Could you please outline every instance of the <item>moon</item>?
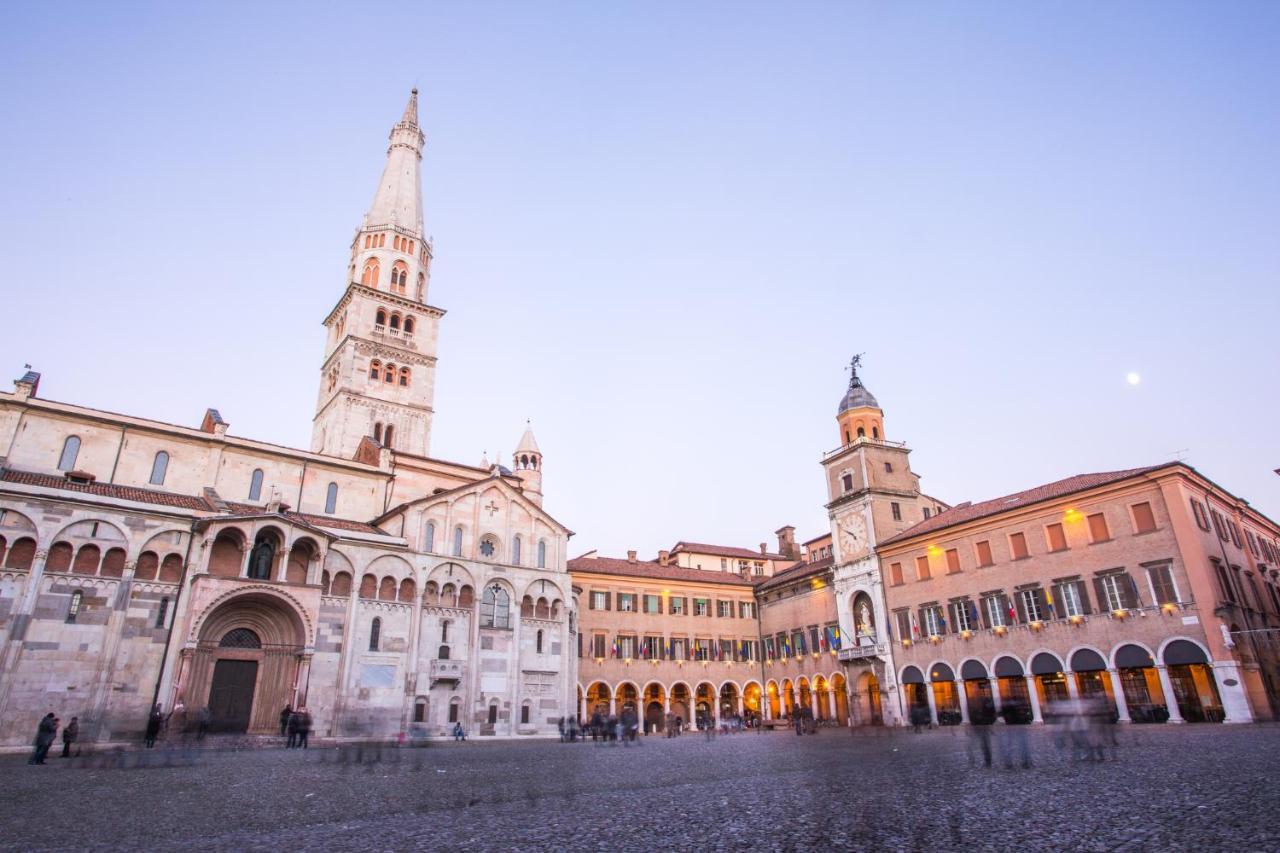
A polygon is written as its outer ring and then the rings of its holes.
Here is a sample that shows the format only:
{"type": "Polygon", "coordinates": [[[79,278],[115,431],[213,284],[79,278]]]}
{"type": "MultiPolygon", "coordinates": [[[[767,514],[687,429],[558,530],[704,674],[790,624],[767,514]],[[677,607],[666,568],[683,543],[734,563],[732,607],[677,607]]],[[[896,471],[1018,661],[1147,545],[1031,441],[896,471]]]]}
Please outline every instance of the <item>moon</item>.
{"type": "Polygon", "coordinates": [[[1130,385],[1137,386],[1141,381],[1141,377],[1139,373],[1135,372],[1129,372],[1126,376],[1126,380],[1130,385]]]}

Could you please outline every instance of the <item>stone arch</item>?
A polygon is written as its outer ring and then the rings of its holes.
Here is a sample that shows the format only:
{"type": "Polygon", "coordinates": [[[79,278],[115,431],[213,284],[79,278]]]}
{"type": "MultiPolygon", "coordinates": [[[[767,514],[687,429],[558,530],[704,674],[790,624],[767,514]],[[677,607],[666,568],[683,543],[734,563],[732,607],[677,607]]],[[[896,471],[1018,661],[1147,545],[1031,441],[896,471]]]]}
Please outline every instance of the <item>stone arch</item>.
{"type": "Polygon", "coordinates": [[[86,517],[71,522],[65,525],[52,539],[74,539],[107,542],[128,543],[128,538],[122,530],[114,523],[97,517],[86,517]],[[96,524],[96,533],[94,528],[96,524]]]}
{"type": "Polygon", "coordinates": [[[1158,654],[1157,661],[1163,664],[1167,664],[1166,657],[1169,648],[1180,641],[1188,643],[1196,647],[1205,658],[1203,662],[1212,664],[1213,660],[1213,655],[1205,645],[1194,638],[1182,635],[1165,638],[1158,647],[1158,654]]]}
{"type": "Polygon", "coordinates": [[[371,573],[366,572],[361,578],[358,594],[359,598],[367,600],[375,600],[377,596],[377,588],[378,582],[376,577],[371,573]]]}
{"type": "Polygon", "coordinates": [[[321,549],[318,543],[310,537],[301,537],[295,540],[288,554],[285,577],[286,582],[291,583],[304,584],[309,581],[310,569],[313,563],[318,563],[321,553],[321,549]]]}
{"type": "Polygon", "coordinates": [[[404,578],[400,583],[398,593],[397,600],[401,602],[414,603],[416,595],[416,583],[412,577],[404,578]]]}
{"type": "Polygon", "coordinates": [[[557,595],[561,598],[565,598],[565,594],[556,581],[549,579],[537,578],[530,581],[524,588],[522,595],[529,595],[535,599],[540,596],[545,596],[550,600],[553,596],[557,595]]]}
{"type": "Polygon", "coordinates": [[[1091,652],[1097,655],[1102,662],[1104,668],[1109,665],[1109,655],[1097,647],[1090,644],[1079,644],[1070,648],[1064,657],[1065,666],[1067,670],[1074,671],[1073,661],[1079,651],[1091,652]]]}
{"type": "Polygon", "coordinates": [[[1051,659],[1058,666],[1051,672],[1065,672],[1065,665],[1061,657],[1055,652],[1046,648],[1038,648],[1028,654],[1024,662],[1026,671],[1034,675],[1050,674],[1048,667],[1051,659]]]}
{"type": "Polygon", "coordinates": [[[1134,640],[1127,640],[1117,644],[1107,658],[1109,665],[1113,668],[1126,668],[1137,661],[1120,662],[1120,652],[1129,646],[1133,646],[1145,653],[1148,660],[1141,665],[1146,666],[1155,666],[1158,659],[1152,649],[1144,643],[1134,640]]]}
{"type": "Polygon", "coordinates": [[[6,568],[29,571],[32,567],[37,547],[36,538],[29,536],[23,536],[16,538],[8,547],[1,561],[6,568]]]}
{"type": "Polygon", "coordinates": [[[427,575],[428,579],[436,582],[441,589],[447,583],[453,583],[456,589],[465,583],[475,586],[475,577],[467,568],[456,562],[446,561],[437,564],[428,571],[427,575]]]}
{"type": "Polygon", "coordinates": [[[599,711],[606,716],[609,712],[613,695],[613,690],[609,683],[603,680],[595,680],[589,684],[584,694],[586,705],[585,712],[589,718],[594,712],[599,711]]]}
{"type": "Polygon", "coordinates": [[[245,531],[234,525],[218,529],[210,546],[207,569],[210,576],[232,578],[239,577],[242,569],[245,551],[248,541],[245,531]]]}

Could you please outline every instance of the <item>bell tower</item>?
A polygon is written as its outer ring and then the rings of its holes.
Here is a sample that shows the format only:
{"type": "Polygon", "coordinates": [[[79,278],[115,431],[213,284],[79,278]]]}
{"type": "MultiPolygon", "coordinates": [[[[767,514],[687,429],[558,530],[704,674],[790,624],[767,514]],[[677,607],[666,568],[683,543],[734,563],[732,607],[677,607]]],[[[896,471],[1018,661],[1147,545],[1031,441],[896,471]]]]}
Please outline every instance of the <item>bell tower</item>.
{"type": "Polygon", "coordinates": [[[413,88],[402,116],[390,132],[386,163],[372,203],[352,241],[345,293],[323,322],[327,331],[316,412],[313,421],[312,451],[350,458],[366,435],[393,449],[425,456],[429,451],[438,325],[445,312],[426,303],[433,251],[424,231],[420,167],[425,138],[418,121],[418,91],[413,88]]]}
{"type": "Polygon", "coordinates": [[[530,426],[527,426],[513,455],[512,465],[515,474],[522,482],[525,495],[536,504],[542,506],[542,456],[530,426]]]}

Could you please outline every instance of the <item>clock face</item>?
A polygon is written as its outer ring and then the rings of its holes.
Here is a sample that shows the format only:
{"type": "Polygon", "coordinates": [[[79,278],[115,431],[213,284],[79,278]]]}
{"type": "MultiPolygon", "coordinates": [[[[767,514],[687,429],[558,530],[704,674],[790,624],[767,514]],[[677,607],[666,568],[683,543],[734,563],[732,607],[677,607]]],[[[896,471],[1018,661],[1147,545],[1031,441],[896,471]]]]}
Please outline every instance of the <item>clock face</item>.
{"type": "Polygon", "coordinates": [[[852,559],[866,550],[867,536],[866,526],[860,510],[855,510],[838,519],[839,536],[841,556],[846,561],[852,559]]]}

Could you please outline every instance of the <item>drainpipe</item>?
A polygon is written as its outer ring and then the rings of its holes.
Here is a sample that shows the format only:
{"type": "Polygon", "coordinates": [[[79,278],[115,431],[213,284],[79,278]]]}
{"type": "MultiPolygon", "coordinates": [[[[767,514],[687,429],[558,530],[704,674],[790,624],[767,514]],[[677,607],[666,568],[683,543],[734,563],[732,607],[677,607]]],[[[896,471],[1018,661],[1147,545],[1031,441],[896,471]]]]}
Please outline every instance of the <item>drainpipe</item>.
{"type": "Polygon", "coordinates": [[[152,701],[149,706],[148,714],[158,701],[160,689],[164,674],[164,667],[163,662],[167,659],[174,630],[178,622],[179,604],[182,599],[182,591],[187,583],[187,578],[190,571],[189,561],[196,530],[196,525],[199,519],[193,519],[189,529],[189,540],[184,561],[184,572],[176,595],[174,599],[170,624],[161,658],[162,664],[154,687],[152,701]]]}
{"type": "Polygon", "coordinates": [[[767,692],[767,679],[765,665],[765,649],[763,641],[761,609],[759,601],[757,598],[754,603],[756,613],[758,650],[761,679],[760,707],[758,711],[758,718],[757,734],[764,733],[763,723],[766,716],[765,712],[769,698],[767,692]]]}
{"type": "Polygon", "coordinates": [[[303,511],[301,505],[302,501],[303,491],[305,483],[305,476],[309,460],[304,460],[304,462],[301,473],[298,495],[295,505],[295,511],[299,512],[303,511]]]}
{"type": "Polygon", "coordinates": [[[113,484],[122,450],[123,445],[126,439],[128,428],[126,424],[122,429],[120,441],[118,445],[110,476],[108,483],[113,484]]]}

